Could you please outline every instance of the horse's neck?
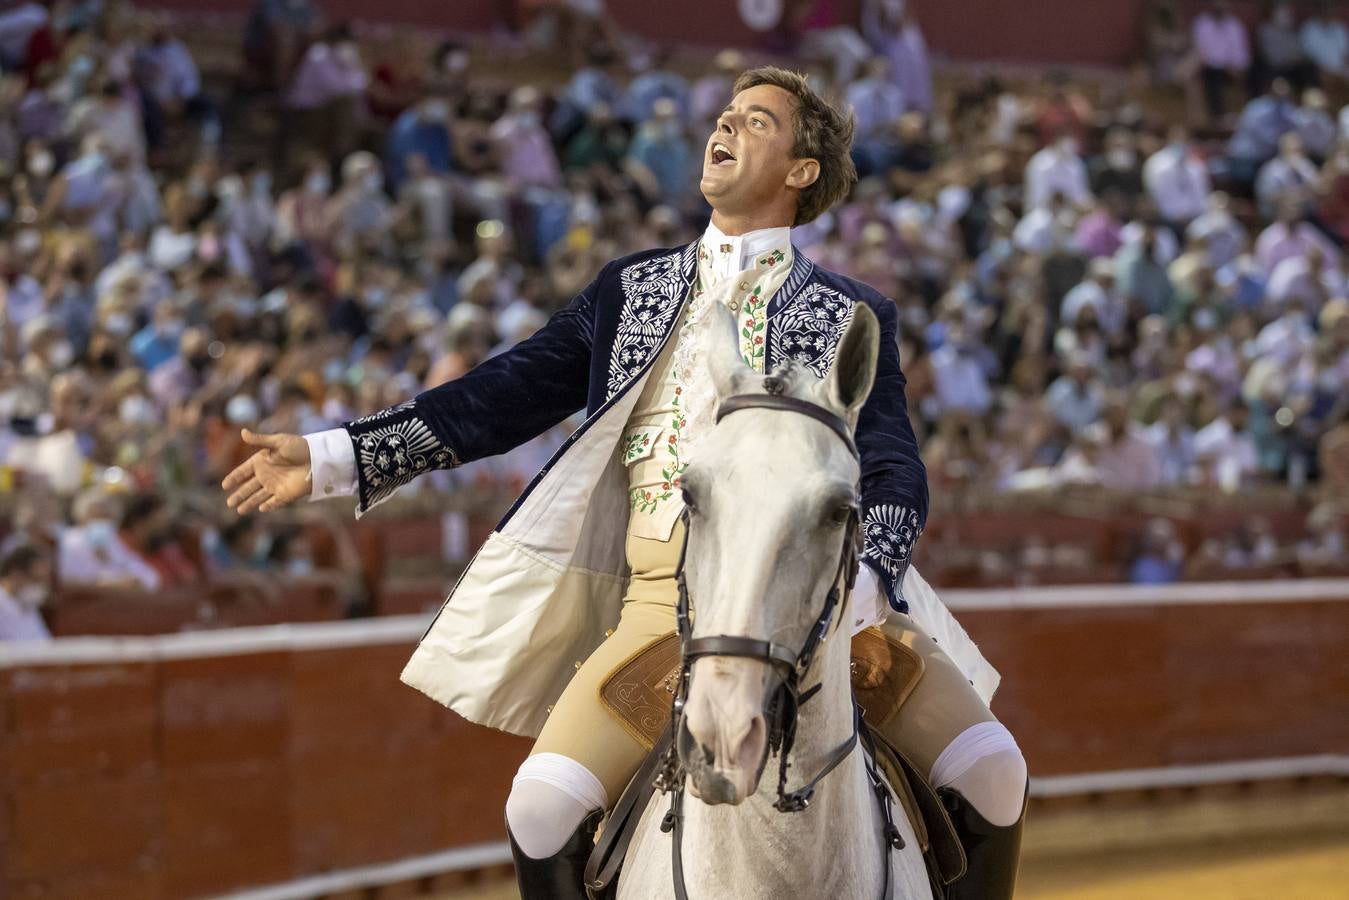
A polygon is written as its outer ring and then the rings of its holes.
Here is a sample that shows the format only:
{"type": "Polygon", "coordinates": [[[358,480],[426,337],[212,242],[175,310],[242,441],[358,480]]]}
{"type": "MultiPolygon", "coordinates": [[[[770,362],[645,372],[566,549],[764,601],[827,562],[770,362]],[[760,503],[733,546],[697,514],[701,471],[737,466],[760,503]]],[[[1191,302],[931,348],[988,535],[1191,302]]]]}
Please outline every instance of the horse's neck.
{"type": "MultiPolygon", "coordinates": [[[[780,880],[789,884],[821,885],[844,875],[869,880],[870,865],[865,860],[877,861],[871,848],[875,841],[874,800],[869,792],[860,749],[855,751],[818,784],[808,810],[784,814],[772,807],[777,798],[778,758],[770,757],[756,794],[737,807],[710,806],[694,801],[685,804],[688,867],[693,875],[700,851],[713,854],[717,871],[700,873],[719,881],[733,871],[751,885],[780,880]],[[852,869],[851,874],[841,872],[840,867],[852,869]]],[[[850,738],[854,722],[849,669],[849,642],[844,633],[836,632],[821,649],[817,664],[824,686],[800,711],[786,790],[797,790],[827,766],[836,749],[850,738]]]]}

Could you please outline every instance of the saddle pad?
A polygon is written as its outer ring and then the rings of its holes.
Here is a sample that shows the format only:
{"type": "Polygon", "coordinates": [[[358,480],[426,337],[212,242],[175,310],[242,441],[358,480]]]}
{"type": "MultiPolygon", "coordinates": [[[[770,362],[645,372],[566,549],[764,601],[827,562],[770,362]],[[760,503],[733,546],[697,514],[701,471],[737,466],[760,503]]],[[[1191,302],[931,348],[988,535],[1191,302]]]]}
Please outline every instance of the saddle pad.
{"type": "MultiPolygon", "coordinates": [[[[648,644],[624,662],[601,683],[600,696],[603,705],[645,749],[650,750],[669,722],[680,667],[680,648],[677,634],[673,632],[648,644]]],[[[852,638],[851,666],[854,695],[863,709],[865,719],[873,728],[880,729],[894,717],[921,677],[925,663],[915,650],[874,628],[868,628],[852,638]]]]}

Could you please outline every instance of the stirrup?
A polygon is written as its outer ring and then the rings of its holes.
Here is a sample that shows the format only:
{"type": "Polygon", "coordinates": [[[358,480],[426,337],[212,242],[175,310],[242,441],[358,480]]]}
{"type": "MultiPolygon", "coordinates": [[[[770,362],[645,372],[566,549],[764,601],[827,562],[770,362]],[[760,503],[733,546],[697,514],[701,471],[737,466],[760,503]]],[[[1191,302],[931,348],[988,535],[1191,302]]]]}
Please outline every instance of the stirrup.
{"type": "Polygon", "coordinates": [[[967,861],[966,873],[947,887],[946,900],[1012,900],[1019,863],[1020,848],[1026,808],[1024,802],[1021,817],[1010,826],[993,826],[957,791],[951,788],[939,788],[937,792],[949,814],[964,848],[967,861]]]}
{"type": "Polygon", "coordinates": [[[596,810],[588,816],[562,847],[554,855],[540,859],[531,858],[519,848],[507,822],[507,832],[517,875],[517,880],[522,900],[590,900],[585,885],[584,873],[586,864],[594,845],[594,836],[603,817],[603,810],[596,810]]]}

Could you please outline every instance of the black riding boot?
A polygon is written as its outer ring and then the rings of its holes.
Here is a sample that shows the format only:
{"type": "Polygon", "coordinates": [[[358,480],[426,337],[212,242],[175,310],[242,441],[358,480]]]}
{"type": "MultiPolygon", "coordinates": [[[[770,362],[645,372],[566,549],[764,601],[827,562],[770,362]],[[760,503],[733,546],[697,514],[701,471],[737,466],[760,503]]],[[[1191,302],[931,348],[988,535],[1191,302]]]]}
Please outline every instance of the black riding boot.
{"type": "Polygon", "coordinates": [[[1020,818],[1010,826],[994,826],[984,819],[960,793],[950,788],[942,788],[937,791],[958,833],[967,858],[967,867],[964,875],[948,886],[946,900],[1012,900],[1018,870],[1020,846],[1025,815],[1025,806],[1020,818]]]}
{"type": "Polygon", "coordinates": [[[602,811],[595,811],[585,820],[557,853],[550,857],[535,859],[528,856],[519,848],[507,824],[507,829],[522,900],[587,900],[584,876],[586,864],[594,846],[594,836],[602,819],[602,811]]]}

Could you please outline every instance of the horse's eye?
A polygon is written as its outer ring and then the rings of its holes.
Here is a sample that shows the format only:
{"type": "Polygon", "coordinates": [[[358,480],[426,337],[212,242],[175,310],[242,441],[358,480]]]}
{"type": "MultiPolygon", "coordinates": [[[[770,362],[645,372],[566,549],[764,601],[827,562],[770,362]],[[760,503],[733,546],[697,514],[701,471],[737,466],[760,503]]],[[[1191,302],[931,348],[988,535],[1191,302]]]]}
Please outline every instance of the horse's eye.
{"type": "Polygon", "coordinates": [[[837,507],[831,511],[830,518],[830,523],[835,526],[841,526],[847,524],[854,512],[854,506],[845,504],[837,507]]]}

